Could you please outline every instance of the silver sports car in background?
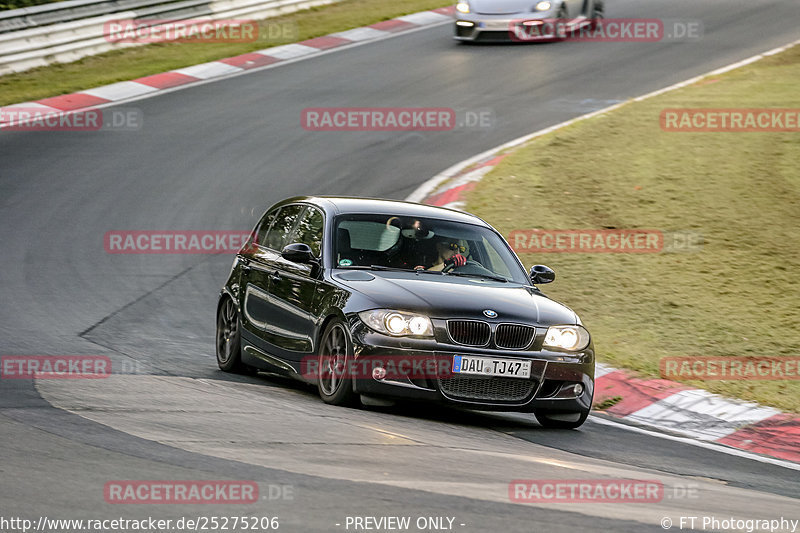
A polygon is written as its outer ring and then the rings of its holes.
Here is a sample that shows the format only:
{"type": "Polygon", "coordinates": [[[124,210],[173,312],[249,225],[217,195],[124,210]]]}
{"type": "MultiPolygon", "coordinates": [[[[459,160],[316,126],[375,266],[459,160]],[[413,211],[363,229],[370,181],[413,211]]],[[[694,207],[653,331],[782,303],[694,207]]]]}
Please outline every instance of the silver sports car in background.
{"type": "Polygon", "coordinates": [[[485,42],[494,41],[530,41],[556,39],[560,37],[559,32],[572,31],[588,26],[595,26],[603,16],[603,0],[461,0],[456,4],[455,19],[455,40],[485,42]]]}

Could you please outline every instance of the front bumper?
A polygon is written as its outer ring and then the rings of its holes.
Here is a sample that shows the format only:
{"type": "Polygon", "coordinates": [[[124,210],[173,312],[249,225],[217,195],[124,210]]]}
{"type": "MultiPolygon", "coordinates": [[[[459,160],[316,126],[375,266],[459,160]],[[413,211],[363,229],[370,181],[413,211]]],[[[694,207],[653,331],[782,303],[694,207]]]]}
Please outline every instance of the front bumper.
{"type": "MultiPolygon", "coordinates": [[[[487,42],[527,42],[526,24],[552,19],[553,15],[547,12],[539,13],[522,13],[514,15],[500,15],[466,14],[457,13],[454,22],[454,39],[464,41],[487,42]]],[[[556,34],[549,36],[538,40],[554,39],[556,34]]]]}
{"type": "MultiPolygon", "coordinates": [[[[358,368],[366,370],[353,378],[354,392],[370,396],[434,402],[481,410],[528,412],[543,410],[554,412],[576,412],[590,410],[593,396],[595,363],[593,345],[576,354],[542,350],[521,351],[478,348],[438,343],[434,340],[395,338],[375,333],[364,327],[357,327],[353,333],[355,353],[354,358],[358,368]],[[489,377],[450,373],[455,355],[487,356],[505,359],[531,360],[531,378],[489,377]],[[390,368],[388,375],[380,380],[370,370],[377,367],[390,368]],[[581,384],[582,392],[576,395],[574,389],[575,384],[581,384]],[[405,369],[398,361],[406,361],[405,369]]],[[[547,330],[542,327],[541,336],[547,330]]]]}

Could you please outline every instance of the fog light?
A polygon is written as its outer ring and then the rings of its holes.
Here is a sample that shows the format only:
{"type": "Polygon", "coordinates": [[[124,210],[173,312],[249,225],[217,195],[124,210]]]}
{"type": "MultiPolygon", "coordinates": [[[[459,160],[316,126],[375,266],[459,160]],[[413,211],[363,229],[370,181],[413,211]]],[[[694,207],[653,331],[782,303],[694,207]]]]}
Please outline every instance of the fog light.
{"type": "Polygon", "coordinates": [[[456,22],[456,25],[466,27],[470,27],[474,26],[474,23],[469,21],[462,21],[460,20],[456,22]]]}
{"type": "Polygon", "coordinates": [[[582,395],[584,388],[582,384],[579,383],[574,385],[573,390],[574,394],[576,397],[582,395]]]}
{"type": "Polygon", "coordinates": [[[377,367],[373,369],[372,374],[373,379],[378,380],[383,380],[386,376],[387,373],[384,367],[377,367]]]}

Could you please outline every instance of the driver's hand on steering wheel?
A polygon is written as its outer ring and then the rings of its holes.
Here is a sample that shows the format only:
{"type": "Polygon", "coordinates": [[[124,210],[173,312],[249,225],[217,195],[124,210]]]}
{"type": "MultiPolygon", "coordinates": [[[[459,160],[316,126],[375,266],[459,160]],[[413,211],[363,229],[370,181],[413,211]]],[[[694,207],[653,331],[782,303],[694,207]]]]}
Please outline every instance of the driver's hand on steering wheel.
{"type": "Polygon", "coordinates": [[[445,266],[451,265],[451,263],[455,267],[461,267],[465,265],[467,261],[466,257],[465,257],[459,253],[455,253],[451,258],[444,261],[445,266]]]}

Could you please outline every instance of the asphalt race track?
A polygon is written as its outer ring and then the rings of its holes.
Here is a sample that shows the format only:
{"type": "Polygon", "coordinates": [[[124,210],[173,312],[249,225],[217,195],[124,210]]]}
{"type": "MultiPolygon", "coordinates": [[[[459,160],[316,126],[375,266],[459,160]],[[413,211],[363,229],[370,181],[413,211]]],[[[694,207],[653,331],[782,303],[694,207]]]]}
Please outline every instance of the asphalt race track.
{"type": "MultiPolygon", "coordinates": [[[[542,430],[530,416],[465,412],[408,406],[387,410],[355,410],[325,406],[311,389],[278,378],[230,376],[217,370],[213,349],[215,301],[231,262],[231,255],[114,255],[104,252],[103,236],[109,230],[248,230],[271,203],[294,194],[342,194],[403,198],[428,178],[459,161],[524,134],[703,73],[798,39],[798,1],[607,1],[606,16],[701,20],[704,38],[691,42],[631,43],[559,43],[524,46],[462,46],[451,41],[449,24],[127,104],[143,112],[143,128],[136,132],[0,133],[0,291],[0,355],[106,355],[122,373],[100,380],[0,380],[0,515],[31,518],[128,518],[239,515],[280,517],[280,531],[344,531],[347,516],[454,517],[455,531],[662,531],[662,518],[669,517],[677,530],[680,516],[764,519],[797,518],[800,477],[797,470],[634,432],[591,419],[578,431],[542,430]],[[460,112],[491,111],[492,128],[461,127],[447,133],[310,132],[299,125],[304,107],[451,107],[460,112]],[[241,479],[259,482],[261,501],[248,505],[111,505],[102,496],[106,481],[130,480],[241,479]],[[525,505],[509,501],[510,480],[563,478],[659,479],[665,486],[664,500],[654,503],[525,505]],[[275,486],[289,487],[290,494],[270,499],[275,486]]],[[[575,156],[591,156],[591,146],[575,156]]]]}

